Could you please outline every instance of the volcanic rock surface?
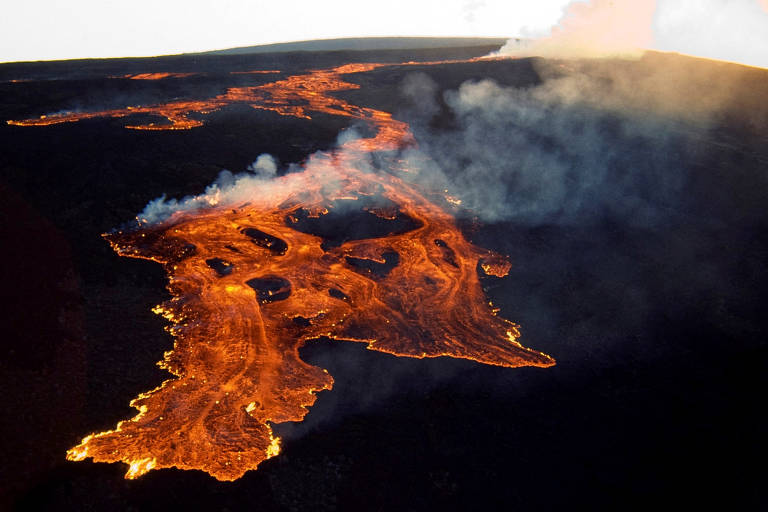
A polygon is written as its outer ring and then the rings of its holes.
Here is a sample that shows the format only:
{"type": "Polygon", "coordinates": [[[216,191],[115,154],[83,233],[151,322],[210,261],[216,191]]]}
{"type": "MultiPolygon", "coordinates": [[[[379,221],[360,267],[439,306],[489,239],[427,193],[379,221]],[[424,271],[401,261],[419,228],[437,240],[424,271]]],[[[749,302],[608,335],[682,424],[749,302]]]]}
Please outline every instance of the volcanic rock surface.
{"type": "MultiPolygon", "coordinates": [[[[34,127],[0,124],[6,335],[3,342],[3,505],[24,509],[259,508],[265,510],[555,508],[585,504],[594,510],[656,506],[755,508],[764,505],[759,476],[750,471],[764,443],[760,390],[765,388],[765,320],[762,306],[768,298],[768,216],[765,210],[768,129],[766,71],[670,55],[648,54],[640,61],[552,62],[531,59],[378,67],[343,77],[360,88],[330,93],[345,103],[385,112],[410,126],[420,150],[435,161],[463,204],[444,203],[466,243],[509,256],[509,274],[501,279],[476,269],[477,285],[500,312],[523,326],[524,342],[558,359],[555,367],[510,369],[444,358],[422,360],[392,357],[323,337],[299,351],[300,359],[334,376],[334,391],[321,393],[303,422],[273,426],[283,441],[282,452],[233,483],[220,483],[201,472],[166,469],[127,482],[119,465],[67,462],[63,456],[88,432],[106,431],[135,413],[128,402],[169,378],[155,363],[174,343],[150,308],[169,299],[161,265],[119,257],[100,236],[133,218],[154,197],[198,195],[224,170],[243,171],[263,152],[276,156],[284,173],[290,163],[301,165],[313,153],[338,147],[337,136],[360,119],[320,113],[308,120],[236,102],[189,116],[196,126],[184,131],[132,130],[125,126],[167,122],[149,112],[34,127]],[[482,181],[474,163],[494,167],[494,153],[516,170],[525,170],[533,155],[552,155],[536,180],[521,171],[482,181]],[[508,211],[482,209],[495,198],[483,191],[504,192],[508,211]],[[665,94],[647,95],[637,85],[650,75],[665,94]],[[549,203],[540,184],[568,185],[549,203]],[[573,96],[542,95],[574,82],[573,96]],[[610,169],[610,179],[595,185],[595,168],[610,169]],[[616,104],[595,104],[601,96],[623,99],[616,104]],[[498,120],[486,106],[499,99],[498,120]],[[546,204],[535,212],[513,206],[546,204]],[[502,126],[491,136],[484,126],[502,126]]],[[[17,120],[220,97],[233,87],[259,88],[294,75],[356,63],[460,60],[484,55],[494,48],[406,51],[294,53],[0,65],[1,119],[17,120]]],[[[279,306],[299,290],[287,274],[259,275],[246,292],[279,306]]],[[[200,260],[214,281],[230,279],[239,271],[235,259],[216,252],[200,260]]],[[[243,225],[242,241],[266,253],[281,248],[265,227],[243,225]]],[[[435,235],[428,248],[448,268],[457,248],[454,241],[435,235]]],[[[346,287],[328,286],[323,299],[341,306],[360,299],[346,287]]],[[[357,233],[332,236],[317,251],[337,251],[360,240],[357,233]]],[[[360,275],[378,270],[346,253],[339,261],[360,275]]],[[[296,233],[322,231],[309,215],[297,211],[296,233]]],[[[409,232],[417,218],[400,214],[395,234],[409,232]]],[[[307,329],[312,315],[299,315],[292,329],[307,329]]],[[[395,262],[379,253],[382,264],[395,262]]]]}

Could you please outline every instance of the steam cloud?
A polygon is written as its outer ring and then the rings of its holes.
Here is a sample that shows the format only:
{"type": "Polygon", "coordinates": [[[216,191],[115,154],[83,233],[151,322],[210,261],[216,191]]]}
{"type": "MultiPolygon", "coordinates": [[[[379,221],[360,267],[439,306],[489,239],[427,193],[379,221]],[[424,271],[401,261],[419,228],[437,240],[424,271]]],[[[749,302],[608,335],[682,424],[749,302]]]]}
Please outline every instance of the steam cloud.
{"type": "MultiPolygon", "coordinates": [[[[729,104],[733,77],[678,60],[662,63],[647,59],[622,66],[620,61],[536,62],[540,84],[526,88],[505,87],[491,80],[471,81],[441,95],[438,85],[425,73],[407,74],[400,89],[406,108],[395,115],[410,122],[419,146],[403,150],[401,156],[413,172],[413,179],[431,191],[446,191],[462,200],[464,212],[486,222],[510,221],[529,224],[581,224],[613,216],[637,225],[652,225],[676,204],[688,178],[685,164],[729,104]],[[454,121],[451,129],[433,129],[431,122],[446,107],[454,121]]],[[[315,165],[326,165],[326,156],[321,152],[281,170],[287,175],[276,180],[279,164],[271,155],[261,154],[241,175],[225,171],[202,194],[177,200],[161,197],[150,202],[138,218],[144,223],[156,223],[175,213],[220,205],[236,205],[270,196],[271,187],[301,187],[290,179],[291,172],[315,165]]],[[[361,136],[354,128],[340,133],[335,151],[345,151],[344,144],[361,136]]],[[[375,156],[357,155],[359,167],[375,171],[380,164],[375,156]]],[[[766,114],[764,109],[752,113],[756,119],[766,114]]]]}
{"type": "Polygon", "coordinates": [[[258,175],[264,176],[266,178],[271,178],[277,176],[278,162],[272,155],[266,154],[260,154],[254,162],[247,167],[247,170],[253,172],[258,175]]]}
{"type": "MultiPolygon", "coordinates": [[[[615,63],[601,67],[597,60],[591,64],[538,64],[543,84],[527,89],[503,87],[489,80],[465,83],[442,98],[458,124],[458,130],[435,132],[429,128],[430,121],[439,111],[437,85],[425,74],[414,73],[405,78],[401,92],[410,109],[398,114],[411,122],[421,146],[402,155],[418,173],[416,179],[436,190],[448,189],[484,221],[574,222],[607,214],[620,214],[637,222],[652,222],[658,207],[679,193],[685,177],[675,164],[689,148],[686,143],[705,136],[709,121],[721,111],[731,85],[726,77],[690,65],[640,66],[633,74],[615,63]],[[640,185],[632,176],[645,176],[646,184],[640,185]]],[[[549,37],[531,41],[511,40],[498,52],[502,55],[537,56],[559,59],[618,57],[640,59],[646,47],[678,48],[691,54],[705,52],[716,58],[736,60],[734,47],[741,47],[742,60],[768,66],[768,10],[764,0],[736,1],[705,0],[595,0],[571,2],[549,37]],[[717,44],[714,49],[704,51],[696,33],[717,44]],[[692,24],[714,27],[714,31],[690,30],[692,24]],[[745,23],[745,30],[732,30],[736,23],[745,23]],[[750,44],[740,44],[744,33],[750,44]]],[[[162,222],[175,212],[244,202],[269,191],[278,172],[278,162],[270,155],[262,154],[240,175],[225,171],[200,195],[176,200],[163,197],[151,201],[138,217],[144,223],[162,222]]],[[[341,133],[337,148],[360,135],[353,129],[341,133]]],[[[304,165],[314,165],[323,154],[312,155],[304,165]]],[[[376,166],[368,156],[359,164],[376,166]]],[[[290,164],[287,173],[300,168],[299,164],[290,164]]],[[[753,117],[766,114],[762,108],[753,117]]]]}
{"type": "MultiPolygon", "coordinates": [[[[405,157],[429,189],[447,189],[462,200],[469,213],[487,222],[508,221],[527,224],[583,224],[611,217],[631,224],[651,226],[665,218],[671,208],[676,208],[687,181],[690,158],[705,143],[712,126],[721,119],[729,104],[732,78],[714,74],[711,70],[681,63],[679,59],[664,64],[650,58],[623,66],[620,61],[590,61],[562,64],[538,61],[537,69],[544,82],[529,88],[504,87],[491,80],[469,81],[442,96],[455,122],[450,129],[431,129],[429,110],[420,107],[401,113],[408,116],[420,146],[405,152],[405,157]]],[[[438,86],[425,74],[404,80],[402,96],[415,105],[430,105],[439,94],[438,86]]]]}
{"type": "Polygon", "coordinates": [[[738,62],[753,66],[768,67],[768,2],[761,0],[579,0],[571,2],[564,10],[563,16],[547,37],[530,40],[524,39],[510,39],[498,54],[512,56],[539,56],[551,58],[585,58],[608,57],[639,58],[645,49],[675,52],[708,58],[738,62]]]}
{"type": "Polygon", "coordinates": [[[572,2],[566,9],[558,25],[553,28],[551,34],[547,37],[532,41],[511,40],[498,52],[503,55],[528,56],[540,56],[554,58],[597,57],[637,57],[642,53],[642,49],[650,45],[653,36],[651,27],[656,4],[656,0],[594,0],[590,2],[572,2]]]}
{"type": "MultiPolygon", "coordinates": [[[[286,175],[278,179],[279,160],[269,154],[262,154],[241,173],[235,174],[228,170],[222,170],[215,181],[201,194],[180,199],[170,198],[164,195],[149,202],[142,212],[136,217],[141,224],[153,224],[165,222],[174,214],[199,210],[217,206],[235,206],[247,203],[256,204],[262,201],[268,203],[273,192],[277,186],[284,193],[301,190],[304,185],[301,180],[292,179],[295,172],[317,166],[328,168],[328,156],[326,152],[320,151],[309,156],[305,162],[291,163],[282,169],[286,175]]],[[[361,138],[356,130],[352,128],[343,131],[338,135],[336,153],[347,151],[344,147],[344,143],[361,138]]],[[[362,169],[371,169],[371,159],[365,155],[354,154],[358,167],[362,169]]],[[[336,186],[332,181],[323,185],[330,189],[336,186]]]]}

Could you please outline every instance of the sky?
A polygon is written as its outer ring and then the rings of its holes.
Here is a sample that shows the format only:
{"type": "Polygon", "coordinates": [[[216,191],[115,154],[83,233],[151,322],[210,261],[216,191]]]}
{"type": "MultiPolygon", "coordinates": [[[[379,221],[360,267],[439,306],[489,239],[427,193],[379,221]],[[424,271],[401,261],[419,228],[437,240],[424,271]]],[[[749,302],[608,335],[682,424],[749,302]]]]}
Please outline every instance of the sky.
{"type": "MultiPolygon", "coordinates": [[[[3,15],[0,19],[0,62],[85,58],[162,55],[291,41],[345,37],[388,36],[467,36],[540,38],[548,36],[563,19],[564,13],[589,8],[587,0],[388,0],[374,3],[357,0],[283,0],[279,1],[237,0],[4,0],[3,15]]],[[[622,27],[652,35],[642,46],[768,67],[768,0],[592,0],[611,11],[632,4],[649,6],[653,16],[624,18],[622,27]]],[[[611,23],[611,14],[597,18],[592,26],[611,23]]],[[[604,14],[604,9],[591,9],[604,14]]],[[[611,33],[624,32],[623,28],[611,33]]]]}

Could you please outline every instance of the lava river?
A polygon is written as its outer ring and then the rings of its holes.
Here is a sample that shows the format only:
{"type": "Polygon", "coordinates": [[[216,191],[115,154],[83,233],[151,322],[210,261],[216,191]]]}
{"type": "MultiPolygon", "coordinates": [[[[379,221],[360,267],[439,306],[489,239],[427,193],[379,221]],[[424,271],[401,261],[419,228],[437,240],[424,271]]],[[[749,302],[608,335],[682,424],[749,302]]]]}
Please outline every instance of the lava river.
{"type": "MultiPolygon", "coordinates": [[[[140,395],[130,404],[140,412],[109,431],[89,435],[67,453],[68,459],[128,463],[127,478],[134,478],[154,468],[201,469],[219,480],[234,480],[279,452],[279,439],[274,436],[270,424],[302,420],[320,390],[331,389],[333,380],[326,370],[302,362],[297,351],[306,341],[322,337],[366,343],[371,350],[415,358],[448,356],[508,367],[554,365],[553,358],[520,345],[518,326],[497,316],[484,294],[478,273],[504,277],[510,266],[506,258],[468,243],[447,209],[426,199],[425,192],[408,181],[408,170],[395,165],[396,149],[415,143],[407,125],[386,112],[355,106],[327,93],[358,87],[341,79],[344,74],[369,70],[382,64],[355,64],[293,76],[262,86],[230,89],[223,95],[200,102],[178,102],[153,109],[171,121],[167,128],[190,128],[189,111],[208,112],[235,101],[309,120],[314,112],[347,116],[370,124],[376,135],[351,141],[332,151],[316,154],[306,161],[301,170],[267,181],[236,200],[205,196],[205,208],[181,209],[160,223],[142,223],[135,229],[104,235],[120,255],[158,261],[168,274],[171,299],[154,309],[170,321],[175,344],[159,364],[174,375],[158,388],[140,395]],[[352,232],[329,238],[322,223],[352,215],[353,224],[370,226],[365,237],[352,232]],[[385,162],[391,155],[392,169],[374,172],[359,163],[373,151],[385,162]]],[[[71,121],[62,117],[25,124],[71,121]]],[[[111,115],[135,113],[127,109],[111,115]]]]}

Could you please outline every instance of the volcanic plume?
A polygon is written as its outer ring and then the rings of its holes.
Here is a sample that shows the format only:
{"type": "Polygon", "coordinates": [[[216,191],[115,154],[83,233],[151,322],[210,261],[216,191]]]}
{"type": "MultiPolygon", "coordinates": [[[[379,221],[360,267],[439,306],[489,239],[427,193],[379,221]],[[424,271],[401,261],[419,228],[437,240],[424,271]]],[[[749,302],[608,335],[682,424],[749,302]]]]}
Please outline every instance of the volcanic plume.
{"type": "MultiPolygon", "coordinates": [[[[301,420],[315,400],[315,392],[331,388],[334,379],[324,370],[301,361],[297,350],[308,341],[322,337],[366,343],[369,349],[414,358],[450,356],[506,367],[554,365],[553,358],[519,344],[519,326],[499,317],[483,292],[480,275],[503,277],[511,267],[506,258],[470,244],[455,224],[448,199],[441,205],[426,198],[429,192],[409,181],[410,170],[396,158],[396,149],[416,144],[407,125],[383,111],[352,105],[327,93],[356,87],[340,79],[343,74],[371,70],[383,64],[351,64],[294,76],[260,87],[234,88],[210,100],[171,104],[146,110],[166,116],[173,123],[164,127],[192,128],[189,111],[208,112],[235,100],[282,114],[308,119],[316,112],[345,116],[367,123],[375,134],[367,138],[352,138],[333,151],[313,155],[300,170],[271,180],[250,176],[232,178],[227,186],[211,186],[206,194],[177,203],[155,202],[139,219],[138,227],[104,235],[120,255],[158,261],[168,274],[171,299],[154,309],[170,321],[175,344],[159,364],[175,376],[156,389],[142,394],[131,403],[140,413],[111,430],[90,435],[68,452],[68,459],[128,463],[127,479],[157,468],[200,469],[221,480],[234,480],[280,451],[270,424],[301,420]],[[371,153],[387,164],[384,170],[372,170],[366,163],[371,153]]],[[[85,115],[128,115],[128,110],[85,115]]],[[[63,115],[54,122],[78,120],[63,115]]]]}
{"type": "Polygon", "coordinates": [[[613,57],[638,58],[648,49],[679,53],[712,59],[730,61],[758,67],[768,67],[768,4],[763,0],[745,0],[725,2],[717,0],[573,0],[563,9],[563,15],[547,36],[530,40],[510,39],[499,52],[504,55],[523,56],[539,56],[551,58],[580,58],[613,57]]]}

